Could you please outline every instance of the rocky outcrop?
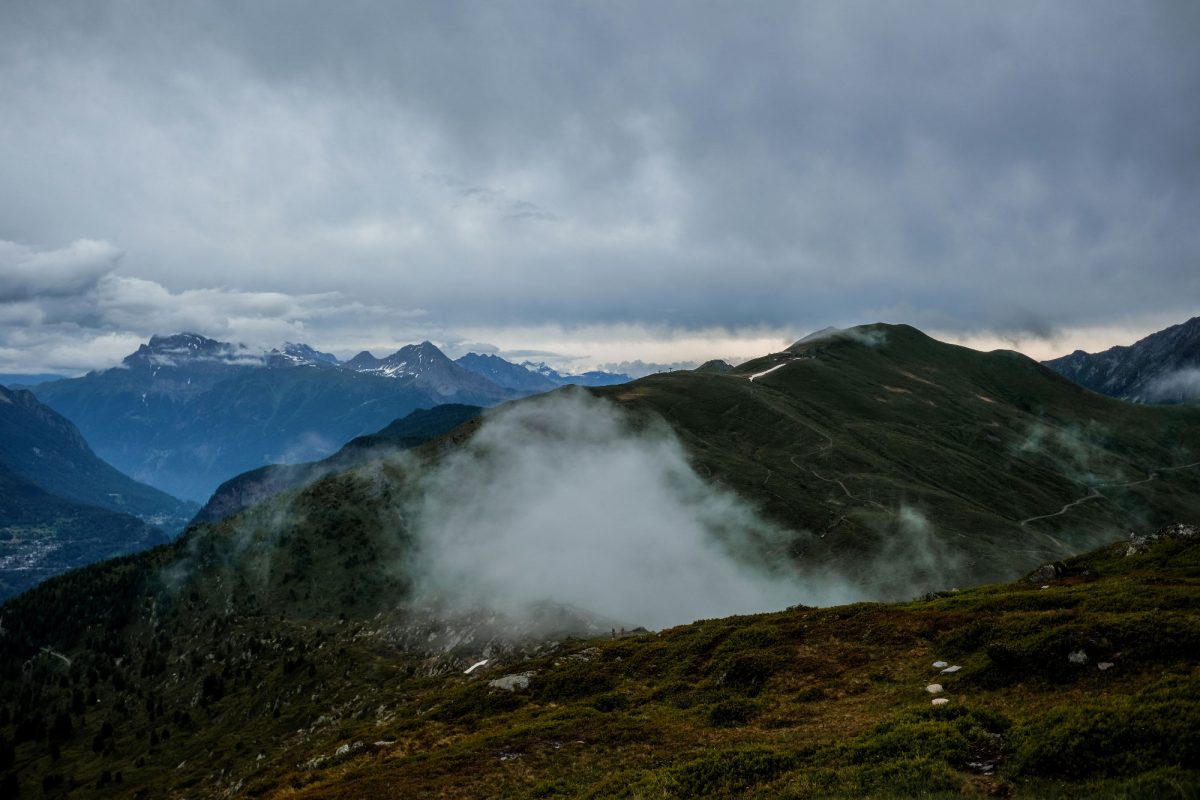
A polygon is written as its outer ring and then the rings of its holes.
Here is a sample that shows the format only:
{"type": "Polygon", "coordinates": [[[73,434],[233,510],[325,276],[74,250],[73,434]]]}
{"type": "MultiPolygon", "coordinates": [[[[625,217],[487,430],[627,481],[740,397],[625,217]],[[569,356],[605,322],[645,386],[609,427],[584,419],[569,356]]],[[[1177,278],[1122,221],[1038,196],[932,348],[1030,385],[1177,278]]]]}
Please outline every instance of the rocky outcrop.
{"type": "Polygon", "coordinates": [[[1164,540],[1179,540],[1200,538],[1200,528],[1194,525],[1179,523],[1176,523],[1162,527],[1152,533],[1144,534],[1131,533],[1125,556],[1132,556],[1144,553],[1156,544],[1164,540]]]}

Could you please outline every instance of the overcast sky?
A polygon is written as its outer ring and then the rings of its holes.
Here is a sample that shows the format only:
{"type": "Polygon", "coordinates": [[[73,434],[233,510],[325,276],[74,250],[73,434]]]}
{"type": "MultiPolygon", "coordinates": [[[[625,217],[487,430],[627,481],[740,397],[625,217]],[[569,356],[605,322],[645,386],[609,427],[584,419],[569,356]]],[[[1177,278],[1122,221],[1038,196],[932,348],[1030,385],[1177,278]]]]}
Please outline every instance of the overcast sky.
{"type": "Polygon", "coordinates": [[[821,326],[904,321],[946,337],[993,347],[1009,342],[1038,357],[1119,343],[1200,313],[1200,8],[1193,2],[568,2],[216,2],[0,0],[0,371],[84,369],[112,364],[151,334],[188,330],[257,345],[298,339],[343,355],[430,338],[457,353],[469,348],[556,353],[588,366],[638,359],[656,364],[759,355],[821,326]]]}

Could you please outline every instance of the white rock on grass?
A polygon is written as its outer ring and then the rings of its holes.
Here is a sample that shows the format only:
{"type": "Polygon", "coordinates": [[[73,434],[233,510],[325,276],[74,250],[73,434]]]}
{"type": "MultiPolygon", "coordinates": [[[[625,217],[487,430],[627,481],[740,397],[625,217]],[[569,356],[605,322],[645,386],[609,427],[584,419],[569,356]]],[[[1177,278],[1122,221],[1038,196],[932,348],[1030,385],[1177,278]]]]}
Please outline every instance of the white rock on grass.
{"type": "Polygon", "coordinates": [[[1086,664],[1089,660],[1088,656],[1084,650],[1080,649],[1069,653],[1067,657],[1069,662],[1073,664],[1080,665],[1086,664]]]}
{"type": "Polygon", "coordinates": [[[503,676],[499,678],[489,681],[489,686],[495,688],[511,692],[528,688],[530,682],[530,678],[536,673],[532,672],[523,672],[503,676]]]}
{"type": "Polygon", "coordinates": [[[944,690],[943,685],[934,683],[936,684],[931,684],[926,687],[926,691],[932,694],[941,694],[944,690]]]}
{"type": "Polygon", "coordinates": [[[949,666],[949,662],[939,660],[932,663],[933,668],[940,669],[949,666]]]}
{"type": "Polygon", "coordinates": [[[941,697],[935,698],[931,701],[934,707],[941,706],[948,704],[949,700],[948,698],[941,697]]]}
{"type": "Polygon", "coordinates": [[[1099,671],[1105,671],[1115,666],[1114,662],[1101,662],[1097,664],[1099,671]]]}

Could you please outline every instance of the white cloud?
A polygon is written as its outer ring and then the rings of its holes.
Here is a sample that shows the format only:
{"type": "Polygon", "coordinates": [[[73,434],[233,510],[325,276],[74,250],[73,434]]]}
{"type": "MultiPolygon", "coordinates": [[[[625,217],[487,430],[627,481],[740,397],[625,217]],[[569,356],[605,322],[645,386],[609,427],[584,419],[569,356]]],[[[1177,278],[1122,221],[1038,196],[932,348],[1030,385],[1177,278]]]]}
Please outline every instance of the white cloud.
{"type": "Polygon", "coordinates": [[[219,287],[172,289],[154,280],[118,274],[119,250],[109,243],[83,239],[61,250],[39,250],[0,239],[0,258],[5,268],[0,283],[0,370],[12,372],[54,370],[75,373],[114,365],[151,335],[190,331],[259,348],[269,348],[287,341],[303,341],[345,357],[366,349],[381,355],[426,338],[443,345],[453,357],[469,351],[494,352],[515,361],[544,361],[563,371],[605,369],[639,376],[667,368],[686,368],[716,357],[735,364],[784,348],[800,337],[830,323],[842,327],[878,319],[927,324],[933,336],[979,349],[1016,348],[1040,360],[1080,349],[1095,351],[1134,340],[1177,321],[1162,312],[1105,326],[1058,328],[1038,333],[967,333],[939,325],[945,318],[912,309],[890,309],[863,319],[832,319],[814,314],[789,326],[724,327],[635,322],[562,324],[459,325],[419,308],[400,308],[357,300],[351,292],[292,293],[219,287]]]}
{"type": "Polygon", "coordinates": [[[543,600],[561,603],[626,624],[662,627],[707,617],[775,610],[797,603],[833,603],[857,596],[855,590],[832,576],[802,578],[766,554],[791,535],[759,517],[753,508],[733,495],[709,486],[693,471],[679,442],[662,426],[636,431],[614,406],[575,391],[508,406],[491,415],[465,448],[422,477],[420,502],[416,517],[418,594],[432,594],[462,608],[482,607],[522,617],[543,600]]]}
{"type": "Polygon", "coordinates": [[[394,337],[420,331],[420,313],[366,305],[336,292],[301,294],[245,291],[227,287],[171,290],[156,281],[119,275],[115,271],[120,252],[106,242],[83,240],[59,251],[42,251],[0,240],[0,369],[11,372],[61,371],[75,373],[114,365],[152,335],[188,331],[264,349],[292,340],[332,334],[368,335],[373,326],[390,325],[394,337]]]}
{"type": "Polygon", "coordinates": [[[1175,402],[1194,399],[1200,396],[1200,368],[1191,367],[1179,369],[1158,377],[1149,383],[1145,389],[1145,395],[1148,400],[1162,402],[1175,402]]]}
{"type": "Polygon", "coordinates": [[[0,304],[48,296],[52,297],[76,295],[96,286],[100,279],[114,269],[122,253],[108,242],[81,239],[64,248],[52,250],[39,250],[14,242],[0,240],[0,304]]]}

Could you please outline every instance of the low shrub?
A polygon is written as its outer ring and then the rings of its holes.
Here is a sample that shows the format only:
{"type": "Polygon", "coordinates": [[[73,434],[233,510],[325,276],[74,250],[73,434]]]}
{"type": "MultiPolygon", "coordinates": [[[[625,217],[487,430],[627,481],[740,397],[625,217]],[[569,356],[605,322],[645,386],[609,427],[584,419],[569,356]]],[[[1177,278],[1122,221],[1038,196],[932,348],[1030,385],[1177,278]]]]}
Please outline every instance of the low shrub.
{"type": "Polygon", "coordinates": [[[730,752],[715,752],[671,770],[666,786],[672,795],[683,797],[693,797],[733,791],[743,791],[753,786],[771,781],[798,765],[798,759],[795,754],[766,749],[750,749],[730,752]]]}
{"type": "Polygon", "coordinates": [[[738,698],[721,702],[711,707],[708,714],[709,724],[714,727],[734,727],[748,723],[759,711],[759,705],[753,701],[738,698]]]}
{"type": "Polygon", "coordinates": [[[1196,703],[1197,681],[1191,681],[1190,694],[1155,698],[1154,689],[1136,697],[1118,696],[1085,705],[1057,707],[1020,727],[1013,735],[1013,768],[1018,774],[1076,779],[1101,776],[1124,777],[1161,768],[1177,767],[1187,769],[1200,768],[1200,707],[1196,703]]]}

